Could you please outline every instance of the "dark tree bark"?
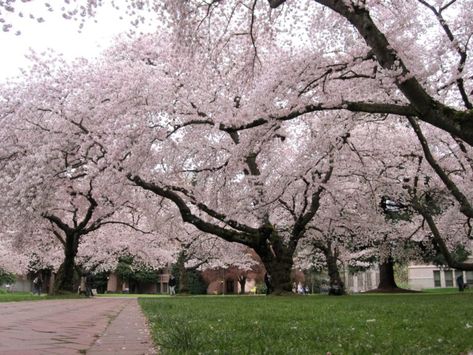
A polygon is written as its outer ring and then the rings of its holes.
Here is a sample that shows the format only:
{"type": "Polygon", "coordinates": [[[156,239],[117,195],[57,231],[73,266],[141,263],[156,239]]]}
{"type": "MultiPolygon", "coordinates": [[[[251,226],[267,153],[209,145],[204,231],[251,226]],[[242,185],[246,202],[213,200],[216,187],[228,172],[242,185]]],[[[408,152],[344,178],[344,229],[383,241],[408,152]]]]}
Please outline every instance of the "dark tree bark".
{"type": "Polygon", "coordinates": [[[343,295],[346,293],[344,284],[342,280],[340,275],[339,270],[337,263],[338,259],[337,252],[332,250],[330,243],[329,246],[323,250],[326,259],[329,278],[330,286],[329,295],[343,295]]]}
{"type": "Polygon", "coordinates": [[[187,270],[185,266],[185,263],[187,259],[186,251],[184,250],[179,253],[179,254],[176,265],[178,271],[179,287],[178,292],[184,294],[188,294],[189,292],[188,274],[187,270]]]}
{"type": "Polygon", "coordinates": [[[75,260],[78,250],[79,243],[82,236],[98,229],[103,224],[103,219],[111,215],[104,216],[93,221],[92,220],[97,204],[96,200],[92,197],[92,185],[90,185],[90,190],[84,196],[89,205],[82,219],[78,222],[78,211],[76,208],[72,213],[72,226],[67,224],[59,217],[53,214],[47,213],[43,213],[43,218],[47,219],[52,224],[52,231],[55,236],[61,243],[64,249],[64,260],[55,278],[54,292],[75,292],[76,288],[74,284],[74,276],[76,268],[75,260]]]}
{"type": "Polygon", "coordinates": [[[394,272],[394,260],[390,257],[383,262],[379,265],[380,281],[378,286],[378,290],[394,290],[399,289],[395,281],[394,272]]]}
{"type": "Polygon", "coordinates": [[[413,293],[420,292],[412,290],[400,288],[396,285],[394,274],[394,266],[395,264],[393,258],[389,257],[379,265],[380,281],[378,287],[375,289],[367,291],[369,293],[413,293]]]}
{"type": "Polygon", "coordinates": [[[265,267],[266,271],[271,277],[272,294],[276,295],[280,295],[292,293],[291,271],[293,266],[293,260],[294,250],[286,250],[277,254],[267,248],[254,249],[261,259],[265,267]]]}
{"type": "Polygon", "coordinates": [[[79,237],[75,232],[66,234],[64,250],[64,260],[62,264],[59,269],[55,279],[54,292],[57,293],[62,291],[75,292],[76,289],[74,279],[76,269],[75,260],[78,250],[78,245],[79,237]]]}
{"type": "Polygon", "coordinates": [[[240,294],[245,294],[245,289],[246,285],[247,277],[246,275],[239,275],[238,277],[238,281],[240,285],[240,294]]]}

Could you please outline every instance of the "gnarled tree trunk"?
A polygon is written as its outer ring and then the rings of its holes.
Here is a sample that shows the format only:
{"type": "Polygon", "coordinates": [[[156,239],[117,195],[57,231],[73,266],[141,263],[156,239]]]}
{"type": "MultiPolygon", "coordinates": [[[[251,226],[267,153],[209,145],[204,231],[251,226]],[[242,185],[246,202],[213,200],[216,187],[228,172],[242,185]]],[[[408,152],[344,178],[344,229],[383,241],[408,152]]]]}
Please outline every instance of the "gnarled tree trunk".
{"type": "Polygon", "coordinates": [[[394,260],[390,257],[383,262],[379,265],[380,281],[378,286],[378,290],[387,290],[387,291],[399,289],[395,281],[394,272],[394,260]]]}
{"type": "Polygon", "coordinates": [[[394,274],[394,261],[391,256],[389,257],[381,263],[379,267],[380,277],[380,281],[377,289],[367,291],[372,293],[381,292],[404,293],[414,293],[419,291],[400,288],[396,285],[394,274]]]}
{"type": "Polygon", "coordinates": [[[333,252],[330,246],[323,250],[326,259],[328,272],[330,283],[329,295],[345,295],[345,286],[340,276],[340,275],[337,263],[337,257],[336,252],[333,252]]]}
{"type": "Polygon", "coordinates": [[[240,285],[240,294],[245,294],[245,289],[247,278],[247,276],[245,275],[239,275],[238,277],[238,281],[240,285]]]}
{"type": "Polygon", "coordinates": [[[280,244],[278,248],[274,248],[267,244],[265,244],[256,250],[255,251],[261,259],[265,267],[267,272],[271,277],[271,292],[268,293],[278,295],[292,293],[291,273],[293,265],[293,258],[294,250],[291,248],[285,247],[280,244]]]}
{"type": "Polygon", "coordinates": [[[186,252],[182,250],[179,254],[177,261],[177,265],[179,285],[178,292],[186,294],[189,293],[189,286],[187,268],[186,270],[185,264],[187,257],[186,252]]]}
{"type": "Polygon", "coordinates": [[[75,260],[78,250],[78,244],[79,236],[75,233],[67,233],[66,235],[64,249],[64,260],[59,269],[56,275],[55,279],[54,292],[57,293],[63,291],[72,292],[76,291],[74,279],[75,274],[76,270],[75,260]]]}

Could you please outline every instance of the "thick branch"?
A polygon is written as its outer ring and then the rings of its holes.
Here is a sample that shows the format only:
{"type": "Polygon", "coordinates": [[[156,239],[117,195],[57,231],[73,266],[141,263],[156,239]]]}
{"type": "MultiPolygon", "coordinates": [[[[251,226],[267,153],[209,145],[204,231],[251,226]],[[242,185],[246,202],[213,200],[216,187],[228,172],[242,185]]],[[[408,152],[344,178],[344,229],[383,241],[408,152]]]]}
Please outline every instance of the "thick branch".
{"type": "Polygon", "coordinates": [[[253,128],[264,125],[270,121],[288,121],[312,112],[323,111],[346,110],[353,112],[361,112],[379,114],[393,114],[403,116],[418,116],[416,111],[411,105],[402,105],[383,103],[354,102],[350,101],[343,101],[336,105],[326,105],[322,103],[318,103],[307,105],[301,108],[290,111],[281,110],[281,113],[277,115],[272,115],[266,118],[264,117],[258,118],[251,122],[238,126],[230,126],[220,125],[219,130],[230,132],[240,131],[253,128]]]}
{"type": "MultiPolygon", "coordinates": [[[[467,58],[467,54],[465,50],[461,48],[457,40],[454,35],[443,16],[441,12],[447,7],[455,1],[452,1],[443,8],[438,11],[430,4],[423,0],[417,0],[432,11],[436,17],[440,25],[443,29],[445,33],[450,41],[454,46],[460,58],[457,68],[459,74],[463,73],[464,68],[467,58]]],[[[460,75],[456,80],[457,86],[465,106],[468,109],[473,109],[473,106],[469,99],[467,92],[465,88],[463,79],[460,75]]]]}
{"type": "Polygon", "coordinates": [[[333,171],[332,161],[329,170],[326,174],[319,187],[312,195],[309,210],[304,214],[299,217],[294,225],[292,232],[291,242],[297,242],[303,235],[307,225],[310,222],[317,212],[320,206],[320,200],[321,194],[325,191],[325,187],[323,185],[327,183],[330,179],[332,175],[333,171]]]}
{"type": "Polygon", "coordinates": [[[215,224],[207,222],[192,213],[184,200],[175,192],[160,186],[156,184],[143,181],[139,176],[128,174],[127,178],[138,186],[146,190],[148,190],[156,194],[173,202],[179,210],[179,211],[184,222],[190,223],[200,230],[207,233],[218,236],[227,241],[232,242],[237,242],[254,248],[257,244],[257,235],[253,235],[223,228],[215,224]]]}
{"type": "Polygon", "coordinates": [[[452,109],[435,100],[429,95],[416,79],[409,71],[398,54],[390,44],[382,32],[378,28],[370,16],[369,12],[365,7],[357,6],[346,1],[332,0],[316,0],[318,3],[328,7],[339,14],[344,17],[354,26],[364,39],[367,44],[373,51],[378,61],[383,68],[399,72],[396,81],[397,86],[415,109],[420,119],[459,137],[469,144],[473,146],[473,114],[472,110],[463,112],[452,109]]]}
{"type": "Polygon", "coordinates": [[[55,237],[60,241],[64,248],[66,245],[66,243],[63,237],[54,229],[52,229],[52,231],[55,237]]]}
{"type": "Polygon", "coordinates": [[[65,223],[58,217],[52,214],[46,212],[42,214],[42,217],[45,218],[51,222],[52,224],[56,225],[56,226],[67,234],[73,231],[71,230],[74,230],[65,223]]]}
{"type": "Polygon", "coordinates": [[[259,231],[256,229],[240,223],[234,220],[227,218],[229,217],[212,209],[203,203],[197,202],[195,198],[191,192],[181,187],[171,186],[168,185],[169,186],[165,186],[165,190],[166,189],[183,193],[187,197],[189,198],[191,203],[210,216],[222,222],[239,231],[250,234],[255,234],[259,231]]]}
{"type": "Polygon", "coordinates": [[[271,8],[276,8],[278,7],[286,1],[287,0],[268,0],[268,4],[269,3],[271,8]]]}
{"type": "MultiPolygon", "coordinates": [[[[391,114],[403,116],[417,116],[418,112],[410,105],[404,105],[385,103],[379,103],[343,101],[336,105],[332,104],[328,106],[322,103],[316,103],[304,106],[300,108],[289,111],[285,110],[281,110],[280,114],[274,114],[268,117],[259,117],[250,122],[240,125],[228,126],[224,124],[219,124],[219,130],[224,131],[230,134],[233,141],[238,144],[239,140],[236,132],[254,128],[264,125],[271,121],[288,121],[302,116],[306,114],[321,111],[347,110],[353,112],[360,112],[378,114],[391,114]]],[[[172,130],[167,136],[172,135],[181,128],[192,125],[204,125],[215,126],[215,122],[209,119],[203,120],[190,120],[179,125],[175,125],[172,130]]]]}
{"type": "Polygon", "coordinates": [[[436,242],[439,250],[444,257],[448,265],[452,268],[463,270],[467,270],[468,271],[473,270],[473,263],[458,262],[453,258],[444,241],[431,215],[422,211],[421,212],[422,216],[424,217],[428,224],[433,236],[434,241],[436,242]]]}
{"type": "MultiPolygon", "coordinates": [[[[104,221],[106,222],[101,222],[99,226],[93,230],[100,228],[98,227],[109,224],[113,224],[122,225],[132,229],[143,234],[152,234],[152,232],[150,231],[145,231],[137,227],[130,223],[119,221],[104,221]]],[[[90,233],[90,231],[93,231],[88,229],[90,233]]]]}
{"type": "Polygon", "coordinates": [[[98,205],[96,201],[92,196],[90,190],[89,193],[85,196],[86,198],[89,202],[89,206],[87,210],[86,214],[81,222],[77,225],[76,230],[80,231],[84,229],[87,225],[91,219],[95,210],[98,205]]]}
{"type": "Polygon", "coordinates": [[[466,216],[473,219],[473,208],[469,202],[467,197],[462,193],[456,185],[439,165],[436,161],[431,152],[429,148],[428,143],[425,137],[422,132],[420,127],[414,118],[408,117],[409,121],[415,132],[418,138],[423,150],[426,159],[430,165],[445,185],[455,198],[460,204],[460,211],[466,216]]]}

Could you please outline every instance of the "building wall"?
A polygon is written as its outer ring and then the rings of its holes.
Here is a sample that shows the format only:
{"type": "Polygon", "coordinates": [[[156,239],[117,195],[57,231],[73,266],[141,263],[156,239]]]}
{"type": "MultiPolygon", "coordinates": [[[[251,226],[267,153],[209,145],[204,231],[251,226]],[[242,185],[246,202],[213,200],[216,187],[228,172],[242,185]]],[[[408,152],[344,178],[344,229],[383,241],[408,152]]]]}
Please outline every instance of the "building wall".
{"type": "MultiPolygon", "coordinates": [[[[168,293],[169,274],[166,271],[159,275],[158,282],[154,283],[144,283],[137,285],[137,292],[147,294],[168,293]]],[[[107,284],[107,292],[112,293],[130,292],[128,282],[122,280],[114,273],[110,273],[108,277],[107,284]]]]}
{"type": "MultiPolygon", "coordinates": [[[[456,287],[458,286],[456,280],[459,275],[463,275],[464,282],[473,286],[473,271],[461,271],[443,267],[439,267],[435,265],[419,265],[411,264],[408,269],[408,280],[410,289],[421,290],[427,288],[435,288],[456,287]]],[[[473,262],[473,258],[467,261],[469,262],[473,262]]]]}
{"type": "Polygon", "coordinates": [[[439,270],[439,268],[433,265],[411,265],[408,269],[408,283],[410,288],[416,290],[421,290],[425,288],[435,288],[434,281],[434,277],[433,270],[439,270]]]}
{"type": "MultiPolygon", "coordinates": [[[[15,275],[16,278],[15,283],[6,288],[6,285],[2,285],[0,288],[12,292],[33,292],[33,281],[34,275],[29,274],[27,275],[15,275]]],[[[42,288],[41,293],[50,293],[50,290],[53,290],[54,282],[54,274],[47,270],[41,272],[43,280],[42,288]]]]}
{"type": "Polygon", "coordinates": [[[244,293],[252,293],[257,283],[263,282],[264,272],[260,271],[252,271],[244,272],[233,267],[226,269],[205,270],[202,274],[204,281],[208,284],[207,291],[208,294],[236,294],[241,292],[241,286],[238,280],[239,275],[246,274],[247,278],[246,280],[244,293]]]}
{"type": "Polygon", "coordinates": [[[16,275],[16,279],[14,283],[10,285],[4,285],[0,286],[1,289],[10,291],[11,292],[31,292],[32,290],[32,281],[25,275],[16,275]]]}
{"type": "MultiPolygon", "coordinates": [[[[116,274],[112,273],[110,274],[109,274],[107,282],[107,293],[110,293],[119,292],[118,282],[119,283],[118,277],[116,274]]],[[[121,288],[120,291],[122,291],[121,288]]]]}
{"type": "Polygon", "coordinates": [[[374,267],[364,271],[355,273],[351,273],[347,270],[341,275],[345,280],[345,288],[348,293],[356,293],[365,292],[377,288],[379,284],[379,271],[378,267],[374,267]]]}

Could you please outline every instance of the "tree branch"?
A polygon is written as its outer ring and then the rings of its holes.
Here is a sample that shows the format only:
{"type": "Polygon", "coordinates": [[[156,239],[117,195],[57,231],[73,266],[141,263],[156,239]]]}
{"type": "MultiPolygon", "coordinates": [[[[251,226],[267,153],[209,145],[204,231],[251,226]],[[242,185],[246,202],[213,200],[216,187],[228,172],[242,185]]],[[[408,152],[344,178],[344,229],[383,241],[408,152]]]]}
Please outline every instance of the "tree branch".
{"type": "Polygon", "coordinates": [[[460,211],[466,216],[473,219],[473,207],[469,202],[467,197],[462,193],[456,185],[449,177],[436,161],[431,152],[429,148],[428,143],[425,137],[422,132],[420,127],[414,118],[408,116],[408,119],[416,134],[422,147],[425,157],[428,162],[432,168],[439,177],[451,193],[460,204],[460,211]]]}
{"type": "Polygon", "coordinates": [[[336,12],[348,20],[362,36],[367,44],[373,51],[380,65],[387,70],[391,70],[399,72],[395,81],[396,85],[403,94],[408,100],[418,114],[410,116],[417,116],[422,120],[453,134],[459,137],[469,144],[473,146],[473,110],[469,110],[464,112],[456,110],[442,104],[429,95],[414,76],[409,71],[401,58],[382,32],[378,28],[372,19],[366,7],[356,5],[352,2],[336,0],[316,0],[316,2],[329,8],[336,12]]]}
{"type": "Polygon", "coordinates": [[[432,233],[434,241],[436,242],[439,250],[444,257],[448,265],[452,268],[458,269],[462,270],[473,271],[473,263],[458,262],[453,258],[444,241],[431,215],[421,209],[420,211],[422,215],[427,222],[432,233]]]}
{"type": "Polygon", "coordinates": [[[207,222],[192,213],[190,209],[182,198],[175,192],[153,183],[146,182],[136,175],[134,176],[128,173],[127,177],[129,181],[144,189],[152,192],[173,202],[179,210],[183,221],[192,224],[200,230],[207,233],[215,235],[229,242],[237,242],[252,247],[256,246],[258,241],[258,235],[240,232],[223,228],[215,224],[207,222]]]}

